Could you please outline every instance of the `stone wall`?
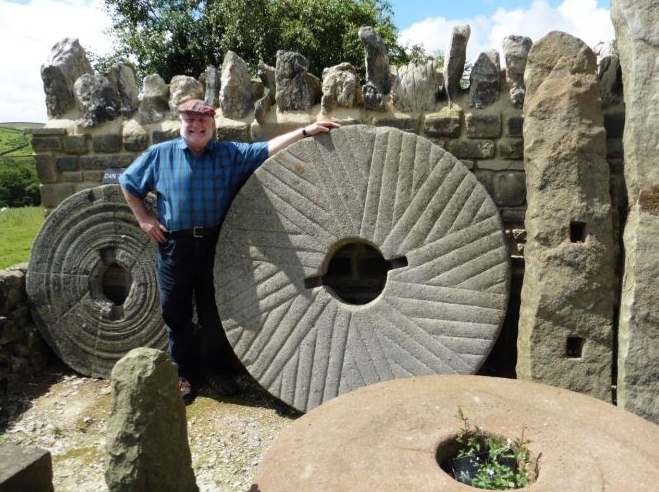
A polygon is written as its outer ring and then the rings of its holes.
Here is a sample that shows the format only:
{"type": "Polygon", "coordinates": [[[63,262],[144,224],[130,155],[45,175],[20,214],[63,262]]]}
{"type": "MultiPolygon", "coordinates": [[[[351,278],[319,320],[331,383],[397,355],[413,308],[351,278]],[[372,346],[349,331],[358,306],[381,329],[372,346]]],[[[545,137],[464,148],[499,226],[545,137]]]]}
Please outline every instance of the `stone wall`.
{"type": "Polygon", "coordinates": [[[0,271],[0,394],[4,391],[6,378],[11,374],[25,375],[36,372],[43,368],[51,356],[51,352],[44,342],[33,322],[28,304],[25,286],[26,265],[21,265],[0,271]]]}

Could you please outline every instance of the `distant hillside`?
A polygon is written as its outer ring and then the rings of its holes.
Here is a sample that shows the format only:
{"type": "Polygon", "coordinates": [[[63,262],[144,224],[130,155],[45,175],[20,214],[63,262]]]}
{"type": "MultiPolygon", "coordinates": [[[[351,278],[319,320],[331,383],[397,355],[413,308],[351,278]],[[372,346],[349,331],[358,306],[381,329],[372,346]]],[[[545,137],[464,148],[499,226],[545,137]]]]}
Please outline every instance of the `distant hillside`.
{"type": "Polygon", "coordinates": [[[32,150],[30,144],[31,135],[25,135],[22,130],[25,128],[37,128],[45,126],[41,123],[21,122],[7,122],[5,123],[0,123],[0,157],[24,157],[32,155],[32,150]]]}

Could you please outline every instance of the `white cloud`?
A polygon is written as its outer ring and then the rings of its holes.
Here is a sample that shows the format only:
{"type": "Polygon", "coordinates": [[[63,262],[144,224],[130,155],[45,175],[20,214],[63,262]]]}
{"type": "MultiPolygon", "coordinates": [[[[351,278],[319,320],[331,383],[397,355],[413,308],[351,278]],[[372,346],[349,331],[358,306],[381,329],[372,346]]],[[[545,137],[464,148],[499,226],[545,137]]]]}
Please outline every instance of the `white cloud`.
{"type": "Polygon", "coordinates": [[[528,9],[507,10],[500,7],[491,18],[481,16],[464,19],[448,19],[441,17],[428,18],[401,31],[400,39],[402,43],[415,44],[423,44],[428,52],[445,51],[448,43],[453,25],[465,23],[471,25],[471,34],[467,50],[467,59],[474,62],[480,53],[488,49],[496,49],[500,52],[502,65],[504,64],[502,42],[504,37],[510,35],[521,35],[528,36],[535,42],[551,31],[558,30],[569,33],[579,38],[592,47],[600,41],[607,41],[615,37],[608,9],[598,8],[596,0],[566,0],[556,8],[551,7],[545,0],[535,0],[528,9]]]}
{"type": "Polygon", "coordinates": [[[107,54],[111,47],[104,30],[110,26],[109,18],[101,9],[102,2],[98,0],[30,0],[24,4],[14,3],[7,0],[0,0],[0,45],[4,47],[0,52],[0,66],[2,70],[0,77],[0,122],[11,121],[24,121],[45,122],[47,118],[46,114],[45,99],[40,73],[40,67],[47,59],[54,44],[66,37],[78,38],[81,44],[86,50],[101,54],[107,54]]]}

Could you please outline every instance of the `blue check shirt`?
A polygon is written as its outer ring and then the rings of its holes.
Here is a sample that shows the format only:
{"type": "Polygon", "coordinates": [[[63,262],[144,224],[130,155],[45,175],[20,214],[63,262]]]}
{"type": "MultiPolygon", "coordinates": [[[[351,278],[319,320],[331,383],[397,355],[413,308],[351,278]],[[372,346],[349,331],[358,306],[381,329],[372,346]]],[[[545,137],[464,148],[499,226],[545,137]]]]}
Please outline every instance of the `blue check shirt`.
{"type": "Polygon", "coordinates": [[[210,141],[200,156],[196,156],[181,137],[173,140],[151,146],[147,151],[133,162],[119,178],[120,185],[133,195],[144,198],[149,191],[157,192],[157,200],[159,221],[170,231],[184,230],[202,226],[213,226],[221,224],[235,195],[246,180],[268,157],[268,142],[248,144],[244,143],[210,141]]]}

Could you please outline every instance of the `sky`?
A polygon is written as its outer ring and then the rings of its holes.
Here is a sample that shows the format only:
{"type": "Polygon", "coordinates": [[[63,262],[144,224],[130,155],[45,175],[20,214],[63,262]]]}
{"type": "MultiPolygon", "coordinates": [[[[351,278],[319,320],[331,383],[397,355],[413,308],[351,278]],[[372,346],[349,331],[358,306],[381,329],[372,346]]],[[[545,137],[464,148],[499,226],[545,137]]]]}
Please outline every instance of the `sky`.
{"type": "MultiPolygon", "coordinates": [[[[501,42],[506,35],[525,35],[536,41],[552,30],[561,30],[579,37],[592,47],[600,41],[614,39],[614,31],[610,19],[608,0],[459,0],[455,1],[421,0],[390,0],[394,14],[394,21],[400,32],[402,43],[423,45],[429,53],[446,49],[453,25],[468,23],[472,28],[466,56],[473,62],[483,50],[496,49],[502,54],[501,42]]],[[[65,37],[78,38],[83,47],[98,54],[105,54],[112,49],[107,29],[110,25],[108,16],[104,13],[102,0],[0,0],[0,77],[0,122],[47,122],[45,98],[39,68],[46,62],[54,44],[65,37]]]]}

